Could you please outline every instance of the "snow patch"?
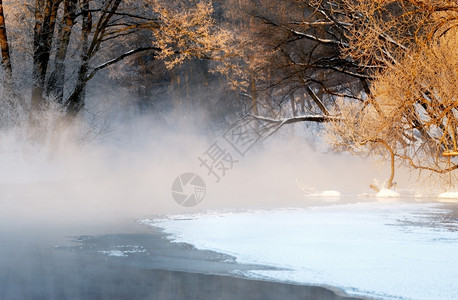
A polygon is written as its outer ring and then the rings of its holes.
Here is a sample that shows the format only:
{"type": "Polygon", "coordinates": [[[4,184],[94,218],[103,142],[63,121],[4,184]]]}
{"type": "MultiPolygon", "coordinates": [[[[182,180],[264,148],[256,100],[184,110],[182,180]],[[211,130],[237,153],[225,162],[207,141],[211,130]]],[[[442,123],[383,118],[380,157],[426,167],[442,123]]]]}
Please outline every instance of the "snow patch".
{"type": "Polygon", "coordinates": [[[320,192],[316,194],[312,194],[312,196],[321,197],[340,197],[341,195],[341,193],[337,191],[333,190],[330,190],[326,191],[320,192]]]}
{"type": "Polygon", "coordinates": [[[259,211],[201,214],[174,216],[141,222],[162,228],[174,242],[182,242],[191,244],[197,248],[216,251],[236,257],[237,262],[273,266],[283,270],[267,270],[251,271],[245,275],[254,277],[303,284],[330,285],[342,289],[351,295],[368,296],[383,299],[454,299],[458,292],[458,220],[451,218],[452,212],[439,203],[393,203],[373,202],[294,209],[279,209],[268,211],[259,211]]]}
{"type": "Polygon", "coordinates": [[[397,198],[401,197],[400,193],[397,192],[393,190],[389,189],[381,189],[376,195],[376,197],[381,198],[397,198]]]}
{"type": "Polygon", "coordinates": [[[146,253],[147,251],[142,246],[124,245],[119,245],[114,247],[112,247],[117,249],[98,251],[98,252],[106,255],[112,257],[126,257],[130,254],[141,253],[146,253]]]}
{"type": "MultiPolygon", "coordinates": [[[[445,192],[438,195],[438,197],[439,199],[446,199],[448,203],[449,202],[458,202],[458,192],[445,192]]],[[[442,200],[438,200],[440,201],[442,200]]]]}
{"type": "Polygon", "coordinates": [[[124,257],[128,256],[122,251],[116,250],[112,250],[108,251],[97,251],[100,253],[106,254],[107,256],[116,257],[124,257]]]}

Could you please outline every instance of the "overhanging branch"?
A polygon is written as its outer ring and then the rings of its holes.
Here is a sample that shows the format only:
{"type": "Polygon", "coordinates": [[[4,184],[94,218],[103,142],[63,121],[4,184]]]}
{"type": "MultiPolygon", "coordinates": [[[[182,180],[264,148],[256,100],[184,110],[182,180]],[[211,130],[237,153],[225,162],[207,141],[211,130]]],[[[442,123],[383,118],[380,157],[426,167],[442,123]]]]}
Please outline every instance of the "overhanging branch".
{"type": "Polygon", "coordinates": [[[314,114],[316,115],[307,115],[297,116],[289,118],[277,119],[270,118],[257,115],[253,115],[249,114],[242,119],[247,120],[251,119],[268,123],[264,126],[259,128],[259,134],[262,136],[261,141],[265,140],[274,134],[282,127],[285,125],[290,124],[301,122],[311,122],[322,123],[342,119],[337,116],[314,114]],[[263,133],[267,133],[264,136],[263,133]]]}
{"type": "Polygon", "coordinates": [[[134,49],[126,52],[119,56],[113,59],[103,63],[93,68],[89,75],[87,76],[87,80],[89,80],[99,71],[120,61],[127,57],[135,54],[141,52],[154,50],[155,51],[160,51],[162,50],[156,47],[142,47],[140,48],[134,49]]]}

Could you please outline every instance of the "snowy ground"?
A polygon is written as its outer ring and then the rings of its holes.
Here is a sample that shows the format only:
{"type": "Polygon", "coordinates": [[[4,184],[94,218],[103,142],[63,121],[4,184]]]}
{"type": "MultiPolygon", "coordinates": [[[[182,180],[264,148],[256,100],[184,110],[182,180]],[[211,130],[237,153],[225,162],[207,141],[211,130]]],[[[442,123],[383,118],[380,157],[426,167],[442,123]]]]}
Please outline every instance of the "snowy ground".
{"type": "Polygon", "coordinates": [[[266,279],[317,285],[327,285],[337,287],[352,295],[361,295],[384,299],[455,299],[458,295],[458,227],[457,206],[433,203],[387,203],[373,202],[329,206],[236,212],[210,212],[201,214],[172,216],[163,219],[143,220],[148,224],[162,228],[166,233],[170,233],[172,241],[189,243],[200,249],[214,250],[234,256],[241,263],[261,264],[283,268],[277,271],[252,271],[245,275],[266,279]]]}

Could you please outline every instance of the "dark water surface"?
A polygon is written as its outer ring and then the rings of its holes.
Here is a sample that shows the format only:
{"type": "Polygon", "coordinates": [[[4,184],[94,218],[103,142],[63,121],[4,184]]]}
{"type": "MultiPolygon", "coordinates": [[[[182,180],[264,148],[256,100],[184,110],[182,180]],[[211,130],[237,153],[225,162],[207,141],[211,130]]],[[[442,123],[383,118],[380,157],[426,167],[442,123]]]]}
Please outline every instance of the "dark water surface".
{"type": "Polygon", "coordinates": [[[340,296],[331,290],[322,287],[304,286],[239,278],[230,275],[238,271],[267,268],[261,266],[236,264],[231,257],[209,251],[199,251],[186,244],[170,243],[162,233],[149,229],[130,220],[126,220],[123,225],[111,230],[120,230],[121,234],[86,235],[77,237],[65,236],[65,228],[55,231],[45,228],[39,228],[40,224],[8,228],[3,221],[0,233],[0,299],[167,299],[357,299],[340,296]],[[48,236],[42,232],[54,232],[48,236]]]}

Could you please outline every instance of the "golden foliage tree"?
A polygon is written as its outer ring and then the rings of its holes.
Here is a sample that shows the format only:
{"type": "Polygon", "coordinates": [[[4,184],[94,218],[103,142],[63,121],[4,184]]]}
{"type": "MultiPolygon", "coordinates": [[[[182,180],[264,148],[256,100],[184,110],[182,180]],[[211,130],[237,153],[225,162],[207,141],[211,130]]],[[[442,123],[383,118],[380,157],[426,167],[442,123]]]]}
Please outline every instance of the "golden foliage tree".
{"type": "Polygon", "coordinates": [[[363,148],[365,153],[380,153],[380,147],[390,153],[392,165],[391,183],[393,178],[395,157],[413,168],[441,173],[451,172],[458,169],[458,162],[450,154],[452,150],[456,151],[458,131],[458,97],[456,93],[458,82],[458,5],[455,1],[415,0],[393,1],[344,0],[339,3],[345,6],[355,19],[347,34],[348,46],[344,49],[346,55],[365,66],[375,66],[370,91],[367,100],[357,105],[357,109],[347,106],[335,107],[343,119],[329,123],[327,136],[334,148],[353,151],[363,148]]]}

